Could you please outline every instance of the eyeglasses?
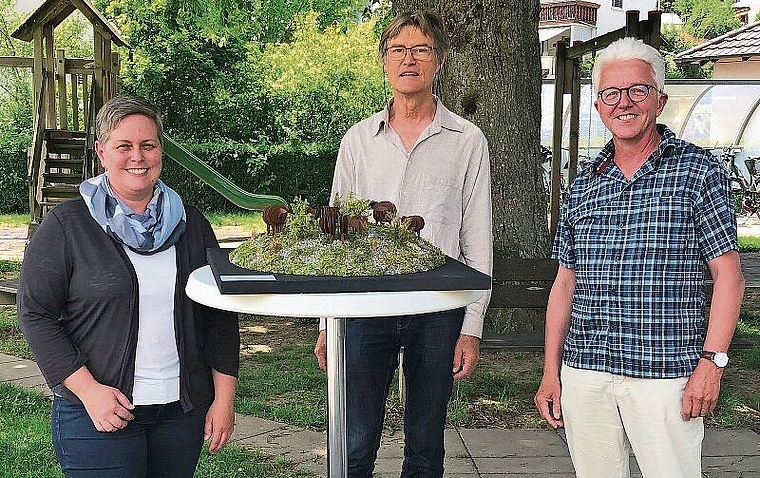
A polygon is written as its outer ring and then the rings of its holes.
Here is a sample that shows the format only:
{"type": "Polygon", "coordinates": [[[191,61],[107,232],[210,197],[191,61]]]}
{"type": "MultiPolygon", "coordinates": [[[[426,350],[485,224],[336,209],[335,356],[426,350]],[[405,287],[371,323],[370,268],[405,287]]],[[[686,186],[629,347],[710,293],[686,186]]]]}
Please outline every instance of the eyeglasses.
{"type": "Polygon", "coordinates": [[[392,61],[401,61],[406,57],[407,51],[410,51],[414,60],[423,61],[427,61],[431,59],[433,55],[433,47],[425,45],[420,45],[411,47],[395,46],[386,48],[386,56],[392,61]]]}
{"type": "Polygon", "coordinates": [[[615,106],[622,100],[622,91],[626,92],[631,102],[636,103],[642,102],[648,98],[651,89],[657,89],[653,86],[644,84],[636,84],[626,88],[620,88],[612,87],[606,88],[598,92],[598,96],[605,105],[610,106],[615,106]]]}

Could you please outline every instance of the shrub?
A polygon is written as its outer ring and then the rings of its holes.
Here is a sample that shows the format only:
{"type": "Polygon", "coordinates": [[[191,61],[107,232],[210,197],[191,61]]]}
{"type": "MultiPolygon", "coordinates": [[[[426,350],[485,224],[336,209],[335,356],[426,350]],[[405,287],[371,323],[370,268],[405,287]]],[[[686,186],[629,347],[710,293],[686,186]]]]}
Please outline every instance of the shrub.
{"type": "Polygon", "coordinates": [[[271,180],[267,185],[268,189],[261,192],[278,195],[290,203],[295,196],[300,196],[313,205],[325,205],[329,202],[329,198],[338,149],[337,145],[322,143],[311,143],[307,144],[285,144],[275,146],[269,149],[267,164],[265,168],[266,174],[271,180]]]}
{"type": "MultiPolygon", "coordinates": [[[[256,194],[279,195],[289,202],[293,197],[301,196],[316,204],[326,204],[329,197],[331,181],[337,155],[337,147],[325,144],[283,145],[268,147],[225,141],[211,143],[193,144],[182,143],[185,147],[243,190],[256,194]]],[[[240,209],[228,201],[201,180],[170,159],[166,159],[161,177],[163,181],[178,192],[185,202],[206,211],[236,211],[240,209]]]]}
{"type": "Polygon", "coordinates": [[[17,214],[28,213],[27,160],[27,151],[31,144],[31,138],[25,135],[7,135],[0,132],[0,213],[9,214],[17,214]]]}

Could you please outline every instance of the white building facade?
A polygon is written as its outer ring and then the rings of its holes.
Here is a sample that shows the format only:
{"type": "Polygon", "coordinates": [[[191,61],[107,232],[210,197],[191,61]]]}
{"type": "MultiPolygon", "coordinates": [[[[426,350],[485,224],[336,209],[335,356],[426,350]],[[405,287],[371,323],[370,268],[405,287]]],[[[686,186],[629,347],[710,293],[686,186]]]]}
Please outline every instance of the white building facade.
{"type": "Polygon", "coordinates": [[[744,24],[748,24],[753,23],[758,20],[758,14],[760,14],[760,0],[735,0],[733,6],[737,16],[744,24]]]}
{"type": "Polygon", "coordinates": [[[543,77],[554,77],[554,58],[556,54],[556,43],[562,39],[569,45],[573,45],[607,33],[625,26],[626,22],[626,11],[633,10],[638,10],[642,19],[647,17],[648,12],[658,9],[660,0],[597,0],[593,1],[577,0],[540,0],[539,39],[541,43],[542,68],[543,77]]]}
{"type": "Polygon", "coordinates": [[[629,10],[638,10],[642,19],[647,17],[647,13],[650,11],[658,10],[658,0],[605,0],[599,1],[598,18],[596,32],[596,36],[602,35],[609,32],[625,26],[625,12],[629,10]]]}

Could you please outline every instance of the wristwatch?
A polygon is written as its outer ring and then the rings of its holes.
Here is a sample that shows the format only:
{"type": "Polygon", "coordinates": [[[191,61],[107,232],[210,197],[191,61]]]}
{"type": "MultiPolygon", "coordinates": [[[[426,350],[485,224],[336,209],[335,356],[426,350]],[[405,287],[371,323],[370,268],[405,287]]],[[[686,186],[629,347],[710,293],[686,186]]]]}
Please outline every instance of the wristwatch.
{"type": "Polygon", "coordinates": [[[703,350],[700,354],[700,358],[709,360],[713,362],[717,367],[722,369],[728,365],[729,359],[728,355],[724,352],[716,352],[703,350]]]}

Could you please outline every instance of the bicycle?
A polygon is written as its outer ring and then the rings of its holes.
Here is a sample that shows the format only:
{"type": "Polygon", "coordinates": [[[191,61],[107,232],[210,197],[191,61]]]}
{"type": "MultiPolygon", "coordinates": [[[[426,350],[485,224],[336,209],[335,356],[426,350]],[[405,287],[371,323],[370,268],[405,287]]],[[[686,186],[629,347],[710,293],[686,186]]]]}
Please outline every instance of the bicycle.
{"type": "Polygon", "coordinates": [[[735,204],[735,211],[738,216],[745,216],[748,218],[754,214],[760,218],[760,170],[758,163],[759,157],[748,157],[744,162],[750,177],[746,177],[739,169],[736,163],[736,154],[742,150],[731,145],[722,148],[720,156],[724,166],[728,170],[730,179],[731,190],[735,204]]]}
{"type": "MultiPolygon", "coordinates": [[[[551,192],[551,172],[552,150],[542,145],[541,146],[541,154],[544,160],[542,164],[543,182],[544,189],[548,199],[551,192]]],[[[569,166],[568,161],[563,158],[563,163],[559,174],[560,194],[560,206],[566,201],[569,195],[570,183],[567,174],[569,166]]],[[[582,171],[594,159],[587,155],[579,154],[578,159],[577,172],[582,171]]]]}

